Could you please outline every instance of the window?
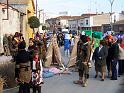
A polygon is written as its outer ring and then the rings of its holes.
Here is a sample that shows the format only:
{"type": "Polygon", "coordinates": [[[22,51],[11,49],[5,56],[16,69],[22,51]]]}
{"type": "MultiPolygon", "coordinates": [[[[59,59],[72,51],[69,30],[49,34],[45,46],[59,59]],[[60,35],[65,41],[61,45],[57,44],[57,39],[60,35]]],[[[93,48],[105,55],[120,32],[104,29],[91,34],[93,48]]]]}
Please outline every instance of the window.
{"type": "Polygon", "coordinates": [[[61,25],[60,21],[58,24],[59,25],[61,25]]]}
{"type": "Polygon", "coordinates": [[[88,25],[88,20],[86,20],[86,25],[88,25]]]}
{"type": "Polygon", "coordinates": [[[83,23],[80,23],[81,26],[83,26],[83,23]]]}

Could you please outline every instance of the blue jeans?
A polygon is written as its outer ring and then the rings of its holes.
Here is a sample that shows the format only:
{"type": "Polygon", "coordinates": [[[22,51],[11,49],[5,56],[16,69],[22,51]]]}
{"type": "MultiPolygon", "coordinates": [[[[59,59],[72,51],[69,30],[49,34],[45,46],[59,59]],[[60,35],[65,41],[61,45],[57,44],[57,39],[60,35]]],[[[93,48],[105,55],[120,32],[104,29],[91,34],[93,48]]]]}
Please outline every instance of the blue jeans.
{"type": "Polygon", "coordinates": [[[111,61],[112,67],[112,79],[117,79],[117,60],[113,60],[111,61]]]}

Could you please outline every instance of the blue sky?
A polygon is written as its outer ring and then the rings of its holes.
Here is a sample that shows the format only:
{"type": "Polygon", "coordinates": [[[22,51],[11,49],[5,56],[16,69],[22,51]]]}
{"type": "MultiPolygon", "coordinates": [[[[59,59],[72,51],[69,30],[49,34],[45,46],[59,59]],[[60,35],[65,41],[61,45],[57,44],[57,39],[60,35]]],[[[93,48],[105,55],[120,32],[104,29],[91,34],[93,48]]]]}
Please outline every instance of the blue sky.
{"type": "MultiPolygon", "coordinates": [[[[83,13],[87,13],[91,12],[90,13],[94,12],[95,14],[96,10],[100,13],[101,12],[109,12],[110,10],[110,5],[109,0],[38,0],[38,5],[39,9],[44,9],[45,12],[51,13],[58,14],[59,12],[68,11],[69,15],[79,15],[83,13]]],[[[124,10],[124,0],[116,0],[114,1],[113,10],[115,12],[119,12],[123,10],[124,10]]]]}

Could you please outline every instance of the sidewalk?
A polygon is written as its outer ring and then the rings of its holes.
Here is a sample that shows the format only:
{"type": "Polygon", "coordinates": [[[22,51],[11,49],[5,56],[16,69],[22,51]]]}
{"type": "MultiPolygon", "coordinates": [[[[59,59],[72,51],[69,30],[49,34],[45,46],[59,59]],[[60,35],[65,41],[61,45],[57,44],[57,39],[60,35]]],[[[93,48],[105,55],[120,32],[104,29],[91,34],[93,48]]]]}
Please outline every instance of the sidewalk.
{"type": "Polygon", "coordinates": [[[3,90],[3,93],[18,93],[18,87],[14,87],[16,88],[12,88],[3,90]]]}

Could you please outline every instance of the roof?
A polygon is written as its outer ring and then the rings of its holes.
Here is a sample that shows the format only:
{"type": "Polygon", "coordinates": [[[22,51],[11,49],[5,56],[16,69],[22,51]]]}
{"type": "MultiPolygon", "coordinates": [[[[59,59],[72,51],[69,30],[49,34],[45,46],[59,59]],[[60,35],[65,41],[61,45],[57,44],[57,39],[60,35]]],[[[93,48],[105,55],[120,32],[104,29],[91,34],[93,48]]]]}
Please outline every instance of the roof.
{"type": "Polygon", "coordinates": [[[97,15],[99,14],[95,14],[87,13],[88,14],[84,14],[80,15],[83,17],[87,17],[97,15]]]}
{"type": "MultiPolygon", "coordinates": [[[[27,15],[23,12],[22,12],[15,8],[11,6],[9,6],[9,9],[11,9],[21,13],[27,15]]],[[[8,5],[4,3],[0,3],[0,5],[5,6],[6,6],[8,5]]]]}
{"type": "MultiPolygon", "coordinates": [[[[11,4],[28,4],[29,0],[8,0],[8,3],[11,4]]],[[[7,4],[7,0],[0,0],[0,3],[4,3],[7,4]]]]}
{"type": "MultiPolygon", "coordinates": [[[[8,0],[9,5],[21,12],[26,13],[26,8],[25,8],[29,2],[30,1],[31,1],[33,8],[35,11],[35,7],[34,0],[8,0]]],[[[7,0],[0,0],[0,4],[1,3],[7,4],[7,0]]]]}
{"type": "Polygon", "coordinates": [[[68,19],[66,20],[73,19],[78,19],[83,17],[80,16],[60,16],[55,18],[57,18],[58,19],[63,20],[66,19],[64,20],[68,19]]]}
{"type": "Polygon", "coordinates": [[[124,20],[119,20],[121,21],[118,21],[114,24],[124,24],[124,20]]]}

